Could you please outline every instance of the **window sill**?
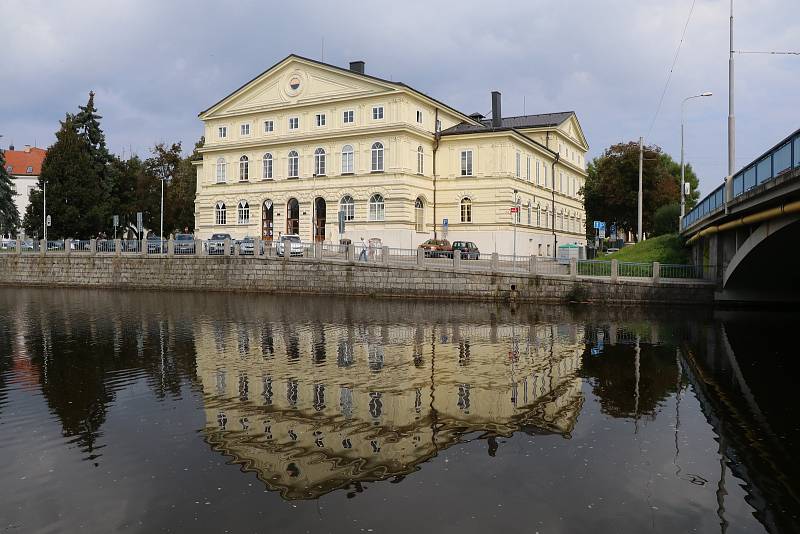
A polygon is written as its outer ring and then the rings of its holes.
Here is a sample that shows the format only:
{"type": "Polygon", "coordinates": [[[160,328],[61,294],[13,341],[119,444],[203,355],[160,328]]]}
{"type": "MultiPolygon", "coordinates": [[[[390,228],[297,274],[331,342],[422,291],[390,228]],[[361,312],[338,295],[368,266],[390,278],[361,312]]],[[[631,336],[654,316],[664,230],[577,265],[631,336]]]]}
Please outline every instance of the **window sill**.
{"type": "Polygon", "coordinates": [[[275,181],[274,178],[262,178],[261,182],[271,182],[275,181]]]}
{"type": "Polygon", "coordinates": [[[369,172],[371,173],[369,174],[381,174],[385,172],[382,170],[373,170],[369,172]]]}
{"type": "Polygon", "coordinates": [[[295,176],[296,177],[288,177],[285,179],[290,180],[299,180],[299,177],[295,176]]]}

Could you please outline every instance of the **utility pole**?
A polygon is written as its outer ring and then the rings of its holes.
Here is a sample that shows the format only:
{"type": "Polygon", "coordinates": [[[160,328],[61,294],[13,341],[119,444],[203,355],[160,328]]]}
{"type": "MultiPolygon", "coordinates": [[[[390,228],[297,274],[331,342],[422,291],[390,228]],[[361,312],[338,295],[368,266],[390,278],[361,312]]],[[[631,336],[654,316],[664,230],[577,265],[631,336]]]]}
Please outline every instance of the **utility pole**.
{"type": "Polygon", "coordinates": [[[734,103],[734,56],[733,33],[733,0],[730,1],[730,45],[729,68],[729,105],[728,128],[728,175],[732,177],[735,172],[735,126],[734,103]]]}
{"type": "Polygon", "coordinates": [[[46,182],[47,181],[43,180],[43,237],[46,244],[47,238],[47,221],[46,198],[46,182]]]}
{"type": "Polygon", "coordinates": [[[637,242],[641,242],[643,235],[642,227],[643,205],[643,191],[642,184],[643,162],[643,137],[640,137],[639,144],[639,162],[638,185],[638,210],[637,217],[638,229],[637,242]]]}

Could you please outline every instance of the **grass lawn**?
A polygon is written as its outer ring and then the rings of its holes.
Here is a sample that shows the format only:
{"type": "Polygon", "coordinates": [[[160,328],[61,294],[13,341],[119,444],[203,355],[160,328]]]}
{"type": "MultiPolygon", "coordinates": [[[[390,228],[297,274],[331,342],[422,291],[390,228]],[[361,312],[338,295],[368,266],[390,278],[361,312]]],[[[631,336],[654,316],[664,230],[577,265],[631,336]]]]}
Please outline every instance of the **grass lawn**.
{"type": "Polygon", "coordinates": [[[597,259],[606,260],[616,259],[621,262],[631,262],[644,263],[659,262],[663,264],[690,264],[689,249],[684,247],[682,239],[676,234],[669,234],[648,239],[634,245],[627,246],[617,252],[600,257],[597,259]]]}

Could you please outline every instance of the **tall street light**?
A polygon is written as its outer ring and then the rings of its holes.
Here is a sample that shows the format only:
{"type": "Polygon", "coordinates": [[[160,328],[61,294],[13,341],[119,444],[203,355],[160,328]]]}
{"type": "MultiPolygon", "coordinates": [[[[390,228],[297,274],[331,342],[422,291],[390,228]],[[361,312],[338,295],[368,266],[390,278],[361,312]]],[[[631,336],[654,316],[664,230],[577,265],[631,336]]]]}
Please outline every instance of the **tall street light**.
{"type": "Polygon", "coordinates": [[[163,231],[164,219],[164,185],[169,176],[169,166],[167,163],[163,163],[160,167],[161,175],[160,179],[161,183],[161,198],[160,221],[160,238],[161,242],[160,247],[161,249],[163,247],[164,237],[163,231]]]}
{"type": "Polygon", "coordinates": [[[712,96],[713,92],[704,92],[699,94],[687,97],[681,103],[681,173],[680,192],[680,212],[679,229],[680,227],[680,223],[685,215],[685,188],[684,167],[685,169],[684,160],[684,111],[686,102],[692,99],[712,96]]]}

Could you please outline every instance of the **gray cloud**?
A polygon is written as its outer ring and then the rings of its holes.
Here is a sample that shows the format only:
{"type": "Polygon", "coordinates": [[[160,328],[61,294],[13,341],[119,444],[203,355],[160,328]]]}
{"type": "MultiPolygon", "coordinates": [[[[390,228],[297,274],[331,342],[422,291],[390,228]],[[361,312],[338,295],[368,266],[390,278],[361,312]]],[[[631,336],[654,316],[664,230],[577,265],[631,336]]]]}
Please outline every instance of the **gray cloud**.
{"type": "MultiPolygon", "coordinates": [[[[594,156],[614,142],[632,140],[647,133],[692,0],[615,0],[495,2],[304,2],[282,3],[250,0],[220,3],[197,1],[43,1],[5,0],[0,25],[4,74],[0,89],[0,129],[4,142],[51,144],[59,119],[85,102],[88,91],[94,88],[110,147],[116,152],[133,150],[144,156],[155,142],[181,140],[188,149],[202,132],[196,114],[291,52],[319,59],[324,37],[326,61],[343,66],[353,59],[365,59],[368,73],[405,82],[466,112],[489,110],[489,90],[502,90],[506,115],[526,113],[577,110],[594,156]]],[[[699,172],[704,192],[720,182],[726,171],[728,0],[698,0],[673,78],[659,116],[646,141],[658,144],[677,157],[679,150],[679,113],[681,98],[701,91],[712,90],[716,96],[687,105],[687,157],[699,172]]],[[[737,57],[737,163],[743,165],[800,125],[796,86],[800,69],[800,57],[754,56],[737,57]]],[[[795,0],[765,0],[737,5],[736,40],[740,49],[791,49],[800,47],[800,7],[795,0]]]]}

